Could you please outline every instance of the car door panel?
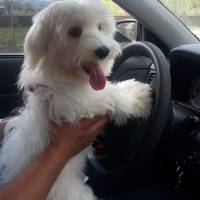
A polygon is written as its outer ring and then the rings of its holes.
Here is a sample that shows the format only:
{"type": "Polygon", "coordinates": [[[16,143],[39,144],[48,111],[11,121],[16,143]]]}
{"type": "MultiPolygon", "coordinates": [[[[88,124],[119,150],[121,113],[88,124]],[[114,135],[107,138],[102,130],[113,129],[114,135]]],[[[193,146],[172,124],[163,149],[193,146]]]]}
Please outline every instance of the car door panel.
{"type": "Polygon", "coordinates": [[[18,75],[23,61],[23,56],[19,55],[1,55],[0,58],[0,71],[1,69],[0,76],[0,118],[6,117],[7,116],[16,108],[21,105],[21,96],[16,84],[18,75]]]}

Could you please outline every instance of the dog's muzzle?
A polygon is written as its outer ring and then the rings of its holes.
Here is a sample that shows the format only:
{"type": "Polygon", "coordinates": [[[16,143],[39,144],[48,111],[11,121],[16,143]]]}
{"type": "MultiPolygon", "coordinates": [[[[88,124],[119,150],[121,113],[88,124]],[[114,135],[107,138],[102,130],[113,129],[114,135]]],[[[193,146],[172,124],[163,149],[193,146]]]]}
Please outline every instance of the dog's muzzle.
{"type": "Polygon", "coordinates": [[[110,51],[110,49],[106,46],[104,45],[95,50],[95,54],[98,58],[103,59],[107,57],[109,55],[110,51]]]}

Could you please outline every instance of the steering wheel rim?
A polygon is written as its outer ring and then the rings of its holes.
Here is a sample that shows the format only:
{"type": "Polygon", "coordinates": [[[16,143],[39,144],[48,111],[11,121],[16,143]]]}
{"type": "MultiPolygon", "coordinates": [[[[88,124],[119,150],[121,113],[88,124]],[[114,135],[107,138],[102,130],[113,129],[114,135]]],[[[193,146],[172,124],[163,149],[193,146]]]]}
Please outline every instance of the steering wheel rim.
{"type": "MultiPolygon", "coordinates": [[[[134,168],[136,168],[145,163],[149,159],[150,159],[159,142],[165,127],[168,121],[170,112],[171,100],[171,83],[170,68],[168,63],[164,55],[160,49],[155,45],[151,43],[147,42],[134,42],[123,48],[121,56],[117,58],[113,72],[117,72],[120,67],[128,58],[140,55],[140,56],[144,56],[149,57],[154,65],[156,73],[156,77],[154,81],[153,89],[154,97],[154,101],[153,106],[150,117],[144,122],[141,123],[143,127],[145,122],[145,129],[143,134],[139,133],[138,142],[136,152],[134,152],[134,156],[132,159],[137,163],[134,168]]],[[[116,73],[113,73],[110,78],[112,81],[115,80],[116,73]]]]}
{"type": "MultiPolygon", "coordinates": [[[[124,174],[128,175],[130,171],[131,172],[137,172],[137,170],[149,160],[153,154],[160,140],[169,118],[171,103],[171,85],[170,70],[169,65],[165,57],[159,48],[153,44],[148,42],[135,42],[130,44],[123,48],[121,56],[118,57],[115,63],[113,70],[113,74],[111,74],[110,79],[112,81],[116,81],[116,76],[117,72],[124,62],[129,58],[135,56],[145,56],[151,58],[156,70],[156,75],[154,87],[154,99],[153,108],[150,116],[147,120],[143,120],[140,124],[140,133],[137,132],[137,147],[134,152],[130,152],[126,163],[108,170],[102,166],[99,161],[95,162],[89,161],[89,165],[94,167],[97,173],[103,186],[107,184],[110,185],[121,180],[123,180],[124,174]]],[[[108,136],[111,130],[112,132],[112,124],[111,129],[109,128],[106,133],[108,136]]],[[[91,182],[98,182],[98,180],[91,180],[91,182]]],[[[93,186],[94,191],[96,186],[93,186]]],[[[123,128],[122,133],[123,135],[123,128]]]]}

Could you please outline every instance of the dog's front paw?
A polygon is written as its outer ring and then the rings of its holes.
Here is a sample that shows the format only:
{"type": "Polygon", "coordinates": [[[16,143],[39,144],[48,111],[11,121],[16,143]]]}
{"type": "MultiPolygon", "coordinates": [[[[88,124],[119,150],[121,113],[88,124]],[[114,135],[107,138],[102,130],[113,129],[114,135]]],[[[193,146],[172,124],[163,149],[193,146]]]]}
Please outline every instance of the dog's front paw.
{"type": "Polygon", "coordinates": [[[151,111],[152,103],[151,88],[149,84],[145,84],[137,81],[134,81],[132,93],[133,103],[133,108],[134,116],[137,117],[147,118],[149,115],[151,111]]]}
{"type": "Polygon", "coordinates": [[[122,124],[126,123],[127,119],[132,118],[147,118],[149,115],[151,111],[151,105],[152,101],[151,92],[151,87],[147,84],[142,83],[134,80],[128,80],[116,84],[116,86],[113,91],[113,95],[115,102],[115,111],[113,114],[114,121],[118,124],[122,124]],[[117,91],[118,93],[115,92],[117,91]]]}

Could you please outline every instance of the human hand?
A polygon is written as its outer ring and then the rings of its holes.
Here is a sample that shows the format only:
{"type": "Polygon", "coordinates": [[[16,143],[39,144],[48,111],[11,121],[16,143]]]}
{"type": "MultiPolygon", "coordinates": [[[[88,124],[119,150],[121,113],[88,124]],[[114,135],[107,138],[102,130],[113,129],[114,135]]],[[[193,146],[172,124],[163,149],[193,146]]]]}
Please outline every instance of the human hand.
{"type": "Polygon", "coordinates": [[[108,121],[108,119],[104,116],[105,117],[99,116],[97,116],[92,119],[81,119],[78,125],[71,125],[67,123],[66,123],[61,126],[53,125],[53,127],[55,131],[55,135],[53,135],[50,146],[51,145],[52,145],[59,151],[61,156],[65,156],[68,158],[73,156],[78,153],[83,149],[91,144],[92,141],[101,131],[108,121]]]}

